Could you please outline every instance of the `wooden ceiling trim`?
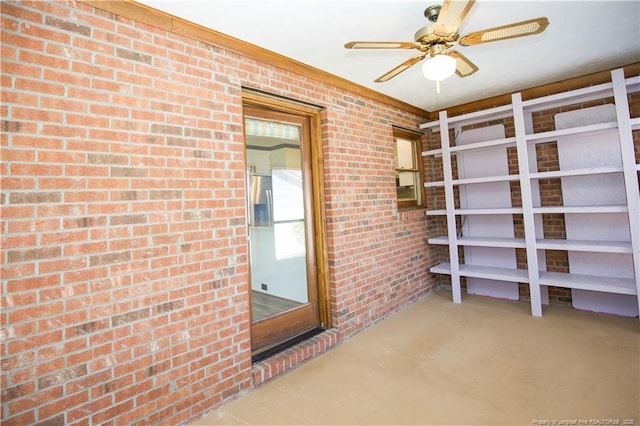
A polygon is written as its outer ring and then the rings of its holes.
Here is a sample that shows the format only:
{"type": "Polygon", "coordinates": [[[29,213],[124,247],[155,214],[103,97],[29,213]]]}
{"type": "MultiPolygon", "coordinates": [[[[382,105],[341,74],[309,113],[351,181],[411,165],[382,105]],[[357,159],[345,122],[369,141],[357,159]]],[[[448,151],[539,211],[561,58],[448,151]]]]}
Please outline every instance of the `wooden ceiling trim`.
{"type": "Polygon", "coordinates": [[[342,78],[274,52],[208,28],[177,17],[131,0],[79,0],[80,3],[129,19],[139,22],[170,32],[210,44],[247,56],[251,58],[319,81],[326,84],[349,92],[425,118],[430,117],[430,112],[342,78]]]}
{"type": "MultiPolygon", "coordinates": [[[[611,70],[606,70],[578,77],[533,87],[519,91],[522,95],[523,100],[532,99],[598,84],[606,83],[611,81],[611,70]]],[[[511,103],[511,93],[509,93],[452,107],[447,109],[447,114],[450,116],[460,115],[466,113],[504,105],[511,103]]],[[[640,63],[635,63],[616,68],[624,68],[626,78],[636,76],[640,74],[640,63]]],[[[430,120],[438,120],[438,112],[431,112],[430,116],[430,120]]]]}
{"type": "MultiPolygon", "coordinates": [[[[428,111],[363,86],[287,57],[225,34],[180,18],[132,0],[79,0],[78,2],[107,12],[170,32],[220,47],[295,73],[314,79],[326,84],[349,92],[425,118],[429,120],[438,119],[438,111],[428,111]]],[[[530,99],[610,81],[610,70],[603,71],[533,87],[519,91],[524,99],[530,99]]],[[[448,114],[452,116],[474,111],[507,104],[511,102],[511,93],[500,95],[448,108],[448,114]]],[[[623,66],[627,77],[640,74],[640,62],[623,66]]]]}

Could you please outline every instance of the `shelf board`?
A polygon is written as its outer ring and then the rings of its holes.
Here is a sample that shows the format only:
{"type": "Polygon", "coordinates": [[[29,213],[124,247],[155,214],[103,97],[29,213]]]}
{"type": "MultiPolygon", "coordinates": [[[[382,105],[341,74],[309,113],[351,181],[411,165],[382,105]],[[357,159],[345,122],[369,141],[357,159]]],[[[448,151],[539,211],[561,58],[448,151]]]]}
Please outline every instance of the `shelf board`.
{"type": "MultiPolygon", "coordinates": [[[[527,270],[473,265],[459,264],[459,270],[460,276],[477,278],[498,280],[502,281],[519,282],[527,283],[529,280],[527,270]]],[[[447,262],[443,262],[430,268],[430,272],[451,275],[451,265],[447,262]]]]}
{"type": "Polygon", "coordinates": [[[504,138],[461,145],[450,146],[451,153],[455,153],[463,151],[475,150],[488,148],[502,146],[507,147],[511,146],[515,146],[516,141],[516,137],[511,137],[507,138],[504,138]]]}
{"type": "Polygon", "coordinates": [[[437,156],[441,156],[442,154],[442,149],[436,149],[432,150],[422,151],[422,156],[424,157],[432,155],[437,156]]]}
{"type": "MultiPolygon", "coordinates": [[[[620,294],[637,295],[637,288],[634,279],[576,274],[554,272],[540,271],[540,285],[587,290],[620,294]]],[[[529,283],[528,270],[460,264],[459,267],[460,276],[504,281],[529,283]]],[[[451,265],[445,261],[430,268],[430,272],[449,275],[451,274],[451,265]]]]}
{"type": "MultiPolygon", "coordinates": [[[[523,110],[527,113],[552,109],[565,106],[578,104],[613,96],[613,82],[609,82],[583,88],[523,101],[523,110]]],[[[513,112],[512,105],[508,104],[488,109],[451,117],[447,117],[448,124],[457,124],[459,127],[480,122],[485,122],[493,120],[512,116],[513,112]]],[[[628,93],[634,93],[640,90],[640,77],[636,76],[625,79],[628,93]]],[[[440,120],[435,120],[421,124],[419,129],[430,129],[435,132],[439,132],[440,128],[440,120]]],[[[632,119],[632,125],[640,125],[640,120],[632,119]]]]}
{"type": "MultiPolygon", "coordinates": [[[[511,116],[513,113],[512,105],[508,104],[497,107],[451,117],[447,117],[448,124],[452,124],[457,123],[458,126],[463,126],[481,121],[489,121],[511,116]]],[[[431,129],[435,132],[439,132],[440,126],[440,120],[434,120],[420,125],[420,129],[431,129]]]]}
{"type": "Polygon", "coordinates": [[[454,210],[456,215],[485,215],[516,214],[520,214],[524,212],[522,208],[512,208],[491,208],[469,209],[458,209],[454,210]]]}
{"type": "MultiPolygon", "coordinates": [[[[619,173],[623,173],[622,167],[599,167],[597,168],[588,168],[568,170],[561,170],[545,172],[534,172],[529,174],[530,179],[545,179],[562,177],[581,176],[619,173]]],[[[518,181],[521,177],[515,173],[514,175],[493,176],[473,178],[457,179],[452,181],[452,185],[461,185],[510,181],[518,181]]],[[[423,187],[444,187],[444,181],[435,181],[433,182],[425,182],[423,187]]],[[[640,170],[640,164],[637,164],[635,169],[640,170]]]]}
{"type": "Polygon", "coordinates": [[[462,185],[470,184],[489,183],[497,182],[514,181],[518,181],[520,178],[520,176],[516,174],[512,175],[492,176],[472,178],[468,178],[453,180],[452,183],[454,185],[462,185]]]}
{"type": "MultiPolygon", "coordinates": [[[[599,167],[597,168],[587,168],[568,170],[561,170],[545,172],[534,172],[529,174],[530,179],[545,179],[562,177],[581,176],[606,174],[619,173],[623,173],[622,167],[599,167]]],[[[516,174],[512,175],[494,176],[473,178],[457,179],[452,181],[452,185],[460,185],[486,183],[508,181],[518,181],[521,177],[516,174]]],[[[444,187],[444,181],[435,181],[433,182],[425,182],[423,187],[444,187]]],[[[640,164],[636,164],[636,170],[640,170],[640,164]]]]}
{"type": "MultiPolygon", "coordinates": [[[[520,177],[514,174],[515,175],[490,176],[484,177],[468,178],[451,180],[453,185],[464,185],[473,184],[490,183],[497,182],[514,181],[518,181],[520,177]]],[[[438,181],[436,182],[425,182],[424,187],[439,187],[444,186],[444,181],[438,181]]]]}
{"type": "MultiPolygon", "coordinates": [[[[570,105],[574,105],[605,98],[613,96],[613,82],[609,82],[583,88],[523,101],[523,108],[526,113],[553,109],[570,105]]],[[[640,90],[640,77],[635,76],[625,79],[628,93],[634,93],[640,90]]]]}
{"type": "MultiPolygon", "coordinates": [[[[578,135],[588,133],[606,132],[615,130],[618,126],[618,122],[608,122],[589,125],[579,127],[528,134],[525,137],[527,142],[540,143],[562,140],[563,137],[578,135]]],[[[510,147],[515,145],[515,137],[480,142],[466,145],[454,146],[450,148],[452,156],[461,151],[474,150],[500,146],[510,147]]],[[[422,156],[428,156],[433,155],[438,156],[442,156],[442,149],[435,149],[422,152],[422,156]]],[[[632,130],[640,129],[640,117],[630,119],[632,130]]]]}
{"type": "Polygon", "coordinates": [[[565,213],[569,214],[576,213],[627,213],[627,205],[606,205],[604,206],[561,206],[539,207],[535,207],[532,209],[534,214],[555,213],[565,213]]]}
{"type": "Polygon", "coordinates": [[[523,110],[527,113],[557,108],[565,106],[578,104],[613,96],[613,82],[607,82],[600,84],[591,86],[575,90],[568,91],[523,101],[523,110]]]}
{"type": "MultiPolygon", "coordinates": [[[[521,214],[524,210],[521,208],[486,208],[484,209],[458,209],[454,210],[454,215],[490,215],[513,214],[521,214]]],[[[429,216],[446,215],[448,211],[444,210],[429,210],[425,213],[429,216]]]]}
{"type": "MultiPolygon", "coordinates": [[[[485,141],[463,145],[455,145],[450,147],[451,156],[460,152],[465,151],[485,149],[493,147],[510,147],[515,146],[516,140],[514,136],[509,138],[504,138],[493,140],[485,141]]],[[[435,149],[433,150],[423,151],[422,156],[438,155],[442,155],[442,149],[435,149]]]]}
{"type": "MultiPolygon", "coordinates": [[[[525,243],[524,239],[508,238],[478,237],[461,237],[457,239],[457,244],[463,246],[488,247],[511,248],[525,248],[525,243]]],[[[429,244],[440,245],[449,245],[448,237],[444,236],[439,236],[428,239],[429,244]]]]}
{"type": "Polygon", "coordinates": [[[627,91],[628,93],[632,93],[639,92],[640,90],[640,76],[633,76],[635,77],[630,77],[625,79],[625,82],[627,87],[627,91]]]}
{"type": "Polygon", "coordinates": [[[529,175],[531,179],[544,179],[561,177],[590,175],[599,174],[622,173],[623,171],[622,167],[600,167],[598,168],[588,168],[569,170],[563,170],[544,172],[536,172],[529,175]]]}
{"type": "Polygon", "coordinates": [[[599,132],[609,131],[617,128],[617,122],[609,122],[607,123],[601,123],[577,127],[538,133],[528,134],[525,137],[528,143],[529,142],[539,143],[562,140],[562,137],[578,135],[588,133],[592,134],[599,132]]]}
{"type": "Polygon", "coordinates": [[[579,251],[609,253],[632,253],[631,242],[613,241],[574,240],[558,239],[539,239],[536,243],[538,249],[558,250],[579,251]]]}
{"type": "Polygon", "coordinates": [[[596,291],[620,294],[637,295],[637,288],[634,279],[576,274],[570,273],[565,273],[540,271],[540,284],[543,285],[567,288],[596,291]]]}
{"type": "MultiPolygon", "coordinates": [[[[559,250],[609,253],[632,253],[631,243],[622,241],[605,241],[583,240],[549,239],[536,239],[536,248],[543,250],[559,250]]],[[[526,248],[525,240],[521,238],[469,237],[461,237],[456,240],[458,245],[463,246],[510,248],[526,248]]],[[[449,240],[447,236],[438,236],[427,239],[429,244],[440,245],[449,245],[449,240]]]]}

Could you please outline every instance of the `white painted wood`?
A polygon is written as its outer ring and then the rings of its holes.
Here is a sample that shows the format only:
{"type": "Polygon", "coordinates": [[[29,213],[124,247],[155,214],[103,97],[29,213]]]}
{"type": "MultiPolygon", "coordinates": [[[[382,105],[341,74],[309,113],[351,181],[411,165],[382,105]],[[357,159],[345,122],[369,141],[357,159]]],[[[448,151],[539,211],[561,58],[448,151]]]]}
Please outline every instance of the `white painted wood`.
{"type": "MultiPolygon", "coordinates": [[[[528,134],[527,141],[534,143],[543,143],[553,141],[565,136],[584,134],[592,134],[598,132],[605,132],[608,130],[614,130],[618,128],[618,124],[614,121],[606,123],[602,123],[574,128],[569,129],[557,130],[532,134],[528,134]]],[[[511,147],[515,145],[515,138],[506,138],[503,139],[488,141],[464,147],[452,147],[451,152],[455,154],[460,151],[481,149],[494,146],[500,146],[511,147]]],[[[640,129],[640,117],[630,120],[631,129],[634,130],[640,129]]],[[[422,156],[437,155],[442,155],[442,149],[423,151],[422,156]]]]}
{"type": "MultiPolygon", "coordinates": [[[[538,166],[537,153],[535,144],[527,144],[529,164],[529,176],[538,172],[538,166]]],[[[541,198],[539,182],[537,179],[530,179],[531,189],[531,200],[534,207],[541,205],[541,198]]],[[[542,215],[534,215],[535,237],[537,241],[544,238],[543,218],[542,215]]],[[[526,135],[534,132],[534,122],[532,112],[523,112],[526,135]]],[[[537,250],[538,264],[539,271],[546,271],[546,250],[537,250]]],[[[548,286],[540,285],[540,298],[543,305],[549,305],[548,286]]]]}
{"type": "Polygon", "coordinates": [[[454,180],[453,183],[455,185],[468,185],[485,183],[504,182],[519,181],[519,175],[509,175],[507,174],[505,175],[490,176],[471,178],[467,178],[454,180]]]}
{"type": "MultiPolygon", "coordinates": [[[[473,178],[457,179],[453,180],[452,183],[454,185],[466,185],[486,183],[500,182],[519,181],[519,175],[503,175],[501,176],[489,176],[473,178]]],[[[423,185],[426,187],[437,187],[442,186],[445,184],[442,182],[428,182],[423,185]]]]}
{"type": "Polygon", "coordinates": [[[523,212],[523,209],[518,207],[513,207],[511,208],[494,208],[472,209],[456,209],[454,214],[461,215],[497,215],[518,214],[523,212]]]}
{"type": "MultiPolygon", "coordinates": [[[[562,179],[563,204],[570,207],[564,210],[567,240],[616,240],[630,242],[628,211],[626,204],[625,185],[622,173],[570,176],[562,179]],[[581,205],[589,203],[593,207],[585,208],[581,205]]],[[[571,282],[573,306],[579,309],[633,316],[637,315],[637,299],[621,291],[611,283],[611,279],[628,279],[634,276],[631,254],[594,251],[580,251],[568,250],[569,266],[572,275],[585,275],[599,277],[596,283],[581,286],[571,282]],[[608,285],[612,286],[609,292],[618,295],[602,297],[608,285]]],[[[558,150],[561,169],[574,169],[582,167],[622,167],[622,161],[618,131],[614,128],[575,135],[568,132],[558,140],[558,150]]],[[[562,131],[569,129],[595,128],[602,123],[608,127],[613,122],[617,128],[615,107],[612,103],[594,107],[555,114],[556,129],[562,131]]]]}
{"type": "MultiPolygon", "coordinates": [[[[528,283],[528,275],[526,270],[519,269],[505,268],[487,266],[469,265],[464,264],[459,266],[459,272],[461,276],[487,279],[494,280],[508,281],[516,283],[521,282],[528,283]]],[[[449,274],[451,265],[449,263],[443,262],[431,268],[430,271],[436,273],[449,274]]]]}
{"type": "Polygon", "coordinates": [[[601,206],[595,205],[585,205],[583,206],[561,206],[539,207],[534,208],[533,212],[537,214],[548,213],[582,214],[609,213],[627,213],[627,205],[611,205],[609,206],[605,205],[601,206]]]}
{"type": "Polygon", "coordinates": [[[528,112],[533,112],[558,108],[565,106],[578,104],[600,99],[611,96],[613,91],[611,82],[608,82],[583,88],[550,95],[528,100],[523,102],[523,108],[528,112]]]}
{"type": "MultiPolygon", "coordinates": [[[[481,150],[494,147],[511,147],[515,146],[515,138],[511,137],[512,138],[502,138],[493,140],[489,140],[466,145],[460,145],[452,146],[450,149],[451,154],[456,154],[464,151],[481,150]]],[[[442,155],[442,149],[436,149],[434,150],[424,151],[422,155],[442,155]]]]}
{"type": "MultiPolygon", "coordinates": [[[[554,141],[560,136],[564,134],[558,134],[557,131],[551,131],[532,135],[530,133],[527,139],[536,143],[540,143],[554,141]]],[[[579,130],[572,130],[568,132],[565,132],[564,136],[571,134],[588,133],[598,131],[606,132],[608,130],[614,130],[617,128],[617,124],[612,122],[603,125],[599,125],[590,130],[588,127],[584,127],[579,130]]],[[[491,146],[497,146],[504,145],[509,148],[515,144],[510,138],[508,139],[493,141],[491,146]]],[[[442,155],[442,149],[426,150],[422,152],[422,156],[428,156],[433,155],[438,157],[442,155]]],[[[640,129],[640,117],[632,119],[630,122],[632,131],[640,129]]],[[[480,144],[479,146],[460,149],[453,148],[452,155],[456,155],[459,150],[482,149],[487,147],[487,145],[480,144]]],[[[605,169],[599,172],[602,173],[611,173],[614,171],[608,171],[605,169]]],[[[542,178],[542,176],[534,176],[536,178],[542,178]]],[[[544,172],[547,173],[557,173],[555,172],[544,172]]],[[[593,173],[598,173],[595,169],[593,173]]]]}
{"type": "MultiPolygon", "coordinates": [[[[556,286],[566,288],[578,289],[627,295],[635,295],[637,291],[634,280],[629,278],[604,277],[572,273],[568,274],[555,272],[550,272],[542,271],[539,279],[542,284],[556,286]]],[[[459,272],[461,276],[503,280],[517,282],[528,282],[529,277],[526,270],[483,266],[471,265],[460,265],[459,272]]],[[[444,262],[432,267],[430,271],[434,273],[449,274],[451,264],[444,262]]]]}
{"type": "MultiPolygon", "coordinates": [[[[583,88],[527,100],[523,101],[522,105],[524,112],[528,113],[540,111],[602,99],[613,95],[613,83],[609,82],[583,88]]],[[[462,126],[510,117],[512,113],[510,105],[503,105],[498,107],[477,111],[448,118],[448,123],[462,126]]],[[[640,91],[640,76],[626,78],[627,93],[635,93],[640,91]]],[[[431,129],[436,132],[440,130],[440,120],[435,120],[424,123],[420,125],[420,129],[431,129]]],[[[636,120],[640,122],[640,119],[632,119],[632,121],[636,120]]]]}
{"type": "Polygon", "coordinates": [[[442,149],[434,149],[432,150],[427,150],[422,152],[422,155],[425,156],[430,156],[432,155],[437,156],[441,156],[442,154],[442,149]]]}
{"type": "Polygon", "coordinates": [[[619,241],[611,241],[603,240],[599,241],[595,240],[574,240],[552,239],[540,239],[536,241],[538,249],[560,250],[577,251],[608,253],[631,253],[631,245],[629,242],[619,241]]]}
{"type": "MultiPolygon", "coordinates": [[[[554,239],[536,239],[536,245],[538,250],[565,250],[610,253],[632,253],[631,242],[615,241],[576,240],[554,239]]],[[[526,248],[525,239],[519,238],[503,238],[481,237],[461,237],[457,239],[458,245],[466,246],[489,247],[522,248],[526,248]]],[[[439,236],[427,239],[429,244],[440,245],[448,245],[448,236],[439,236]]]]}
{"type": "Polygon", "coordinates": [[[536,246],[536,235],[534,218],[532,210],[533,206],[531,187],[531,182],[529,176],[529,164],[525,122],[521,96],[518,92],[512,95],[512,100],[517,147],[517,151],[520,180],[520,185],[525,233],[525,238],[531,307],[532,315],[538,317],[542,316],[542,305],[539,275],[538,256],[536,246]]]}
{"type": "Polygon", "coordinates": [[[451,153],[456,153],[464,151],[468,151],[483,150],[487,148],[500,147],[505,148],[515,146],[515,138],[511,137],[512,138],[502,138],[491,140],[473,143],[465,145],[458,145],[451,148],[451,153]]]}
{"type": "MultiPolygon", "coordinates": [[[[524,239],[510,238],[477,237],[461,237],[457,240],[459,245],[465,246],[486,247],[518,248],[525,248],[525,244],[524,239]]],[[[448,244],[448,237],[444,236],[437,237],[431,238],[427,241],[431,244],[444,245],[448,244]]]]}
{"type": "MultiPolygon", "coordinates": [[[[455,215],[496,215],[517,214],[522,213],[524,209],[515,207],[517,208],[496,208],[474,209],[456,209],[453,211],[455,215]]],[[[443,215],[447,214],[447,210],[429,210],[425,213],[429,216],[443,215]]]]}
{"type": "Polygon", "coordinates": [[[454,303],[461,303],[462,299],[459,269],[459,261],[457,247],[457,237],[454,195],[452,181],[452,168],[450,150],[450,146],[447,117],[446,111],[440,111],[439,116],[441,135],[441,144],[443,156],[443,167],[446,210],[447,226],[447,230],[449,241],[449,255],[451,264],[450,268],[452,287],[452,295],[454,303]]]}
{"type": "Polygon", "coordinates": [[[544,172],[531,173],[529,178],[536,179],[545,179],[552,178],[573,176],[594,175],[603,174],[618,173],[622,173],[622,167],[600,167],[596,168],[584,168],[569,170],[563,170],[544,172]]]}
{"type": "Polygon", "coordinates": [[[449,174],[449,182],[429,182],[426,187],[446,186],[452,193],[446,210],[428,211],[427,215],[447,215],[449,236],[430,238],[429,244],[448,244],[455,257],[451,263],[444,263],[430,268],[433,273],[453,274],[460,276],[518,282],[534,282],[532,296],[532,315],[541,314],[541,304],[533,299],[544,298],[544,291],[540,296],[535,294],[535,289],[544,290],[549,285],[571,288],[577,292],[586,290],[611,304],[617,304],[620,297],[633,297],[636,308],[640,301],[640,247],[640,198],[637,177],[640,164],[636,165],[631,131],[640,129],[640,117],[630,118],[626,94],[640,92],[640,75],[625,80],[622,69],[612,72],[612,82],[522,102],[518,93],[509,105],[452,117],[440,114],[440,120],[423,124],[420,128],[430,128],[445,135],[448,149],[424,151],[422,155],[441,155],[450,162],[450,156],[471,152],[480,152],[487,149],[517,145],[521,171],[518,176],[498,175],[454,179],[449,174]],[[523,208],[507,208],[496,206],[489,208],[457,209],[453,207],[453,187],[458,184],[461,188],[493,182],[507,182],[515,179],[530,182],[529,197],[523,193],[523,208]],[[556,127],[555,131],[532,134],[531,112],[572,105],[613,96],[616,101],[616,116],[609,119],[556,127]],[[455,216],[501,215],[523,213],[530,225],[525,224],[526,239],[505,238],[498,236],[463,236],[458,238],[455,234],[455,216]],[[491,266],[459,265],[456,251],[452,246],[489,247],[522,247],[526,248],[529,265],[536,263],[535,272],[491,266]],[[460,127],[513,115],[516,126],[516,138],[493,139],[474,145],[450,147],[448,132],[453,125],[460,127]],[[563,162],[559,171],[537,173],[534,144],[557,140],[559,148],[572,139],[581,141],[580,150],[593,158],[579,164],[563,162]],[[590,182],[583,191],[563,191],[569,195],[563,207],[540,207],[537,185],[539,179],[562,177],[562,183],[583,180],[590,182]],[[565,213],[573,227],[588,229],[589,233],[586,237],[572,235],[566,240],[545,240],[542,235],[541,213],[565,213]],[[602,162],[609,156],[588,145],[591,137],[607,138],[613,133],[617,134],[622,151],[623,164],[602,162]],[[545,271],[544,253],[545,249],[566,250],[570,253],[571,274],[564,274],[545,271]],[[617,186],[600,192],[593,189],[600,182],[617,182],[617,186]],[[611,223],[617,223],[620,217],[628,218],[627,235],[611,223]],[[523,166],[528,155],[528,173],[522,173],[523,166]],[[577,259],[588,266],[575,268],[577,259]],[[625,264],[625,259],[632,259],[633,268],[625,264]],[[582,258],[597,254],[597,260],[582,258]],[[521,144],[523,134],[529,143],[521,144]],[[592,202],[597,192],[598,202],[592,202]],[[613,275],[608,269],[617,270],[613,275]]]}
{"type": "Polygon", "coordinates": [[[634,279],[630,278],[606,277],[573,273],[541,272],[540,277],[541,283],[561,287],[575,289],[619,294],[624,295],[634,295],[638,293],[635,285],[634,279]]]}
{"type": "Polygon", "coordinates": [[[615,130],[618,125],[614,122],[610,122],[606,123],[601,123],[592,125],[588,125],[579,127],[531,134],[527,136],[527,140],[534,143],[541,143],[553,141],[561,141],[561,138],[567,136],[576,136],[584,134],[590,134],[592,135],[598,132],[605,132],[609,130],[615,130]]]}
{"type": "MultiPolygon", "coordinates": [[[[523,107],[526,112],[533,112],[551,109],[559,108],[564,106],[580,104],[613,96],[613,82],[608,82],[597,85],[587,87],[528,100],[523,102],[523,107]]],[[[640,77],[636,76],[626,79],[627,93],[635,93],[640,91],[640,77]]]]}
{"type": "MultiPolygon", "coordinates": [[[[455,124],[459,127],[475,123],[489,121],[510,116],[511,114],[511,107],[507,105],[497,107],[483,110],[452,117],[448,117],[448,124],[451,125],[455,124]]],[[[431,129],[435,131],[443,129],[439,120],[428,122],[420,125],[420,129],[431,129]]]]}
{"type": "MultiPolygon", "coordinates": [[[[588,87],[523,101],[523,110],[528,113],[562,107],[562,106],[573,105],[601,99],[612,96],[613,92],[613,82],[609,82],[588,87]]],[[[510,104],[497,107],[465,114],[448,118],[448,123],[460,126],[482,122],[487,122],[493,120],[511,116],[512,113],[510,104]]],[[[636,76],[626,79],[627,93],[633,93],[640,91],[640,77],[636,76]]],[[[421,129],[431,129],[438,132],[441,128],[439,119],[419,125],[421,129]]]]}
{"type": "MultiPolygon", "coordinates": [[[[632,129],[626,84],[623,70],[619,69],[612,72],[612,77],[618,127],[618,133],[620,141],[622,164],[624,171],[625,192],[628,209],[628,215],[632,253],[632,258],[635,282],[637,307],[640,311],[640,190],[636,171],[638,167],[635,162],[632,129]]],[[[639,82],[640,86],[640,77],[638,77],[639,82]]]]}
{"type": "MultiPolygon", "coordinates": [[[[461,180],[476,182],[472,185],[459,186],[460,210],[492,208],[511,208],[511,191],[509,182],[503,178],[510,173],[506,148],[499,142],[505,141],[505,130],[503,124],[462,131],[456,131],[457,136],[454,149],[459,152],[457,157],[458,175],[461,180]],[[471,146],[484,148],[469,150],[471,146]]],[[[462,237],[495,237],[514,238],[513,219],[511,214],[494,215],[463,215],[462,237]]],[[[509,247],[471,246],[463,245],[465,264],[516,269],[515,249],[509,247]]],[[[467,293],[514,300],[519,300],[519,291],[517,283],[479,278],[468,277],[466,281],[467,285],[467,293]]]]}

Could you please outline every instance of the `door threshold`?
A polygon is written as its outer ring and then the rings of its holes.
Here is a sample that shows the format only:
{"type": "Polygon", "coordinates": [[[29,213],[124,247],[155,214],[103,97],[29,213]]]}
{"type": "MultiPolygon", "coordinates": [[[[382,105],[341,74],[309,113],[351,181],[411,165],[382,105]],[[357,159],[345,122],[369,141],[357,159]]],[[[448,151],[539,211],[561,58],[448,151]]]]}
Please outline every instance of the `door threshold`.
{"type": "Polygon", "coordinates": [[[284,342],[252,355],[252,363],[257,363],[262,361],[274,355],[300,343],[301,342],[319,334],[327,330],[320,326],[299,335],[291,339],[284,342]]]}

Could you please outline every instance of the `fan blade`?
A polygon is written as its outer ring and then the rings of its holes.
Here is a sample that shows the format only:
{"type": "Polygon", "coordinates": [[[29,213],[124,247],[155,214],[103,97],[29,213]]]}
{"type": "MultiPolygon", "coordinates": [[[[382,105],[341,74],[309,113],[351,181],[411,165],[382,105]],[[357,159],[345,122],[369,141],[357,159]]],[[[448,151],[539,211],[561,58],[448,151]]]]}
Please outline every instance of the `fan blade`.
{"type": "Polygon", "coordinates": [[[441,36],[455,34],[476,0],[445,0],[442,6],[437,20],[434,27],[434,33],[441,36]]]}
{"type": "Polygon", "coordinates": [[[475,73],[479,68],[467,58],[459,52],[455,51],[451,51],[446,54],[456,59],[456,74],[461,78],[469,76],[475,73]]]}
{"type": "Polygon", "coordinates": [[[348,49],[410,49],[415,47],[415,42],[401,42],[379,41],[353,41],[345,44],[344,47],[348,49]]]}
{"type": "Polygon", "coordinates": [[[424,59],[427,54],[419,55],[415,57],[410,58],[405,61],[391,70],[379,77],[374,81],[378,83],[381,82],[385,82],[396,76],[417,63],[424,59]]]}
{"type": "Polygon", "coordinates": [[[543,32],[549,24],[548,18],[544,17],[520,22],[470,33],[459,38],[458,43],[463,46],[469,46],[484,43],[525,36],[537,34],[543,32]]]}

